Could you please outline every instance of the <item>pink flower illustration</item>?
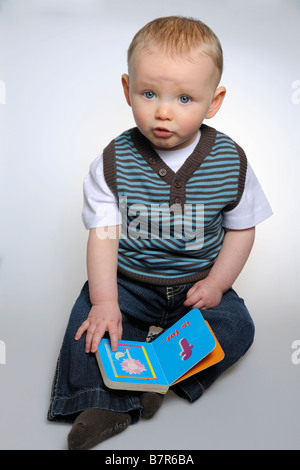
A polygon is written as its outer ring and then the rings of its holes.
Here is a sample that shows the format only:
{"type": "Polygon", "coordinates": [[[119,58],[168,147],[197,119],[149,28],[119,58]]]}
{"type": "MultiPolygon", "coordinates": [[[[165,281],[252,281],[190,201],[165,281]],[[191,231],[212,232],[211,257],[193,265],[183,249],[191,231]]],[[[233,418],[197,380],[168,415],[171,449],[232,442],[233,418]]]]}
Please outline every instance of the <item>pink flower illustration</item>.
{"type": "Polygon", "coordinates": [[[133,374],[137,374],[139,375],[142,373],[140,372],[146,371],[146,369],[142,363],[138,360],[137,360],[130,358],[128,359],[124,359],[121,364],[122,369],[131,375],[133,374]]]}

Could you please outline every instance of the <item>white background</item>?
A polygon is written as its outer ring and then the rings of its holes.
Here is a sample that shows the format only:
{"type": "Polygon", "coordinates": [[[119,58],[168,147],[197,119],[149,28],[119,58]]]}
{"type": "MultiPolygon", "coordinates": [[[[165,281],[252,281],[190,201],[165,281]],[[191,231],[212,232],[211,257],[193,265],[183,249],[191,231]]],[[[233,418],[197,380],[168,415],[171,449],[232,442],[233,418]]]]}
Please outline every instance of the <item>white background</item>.
{"type": "Polygon", "coordinates": [[[216,118],[206,122],[228,134],[244,148],[272,206],[275,215],[257,228],[257,240],[250,259],[234,288],[244,298],[256,324],[256,342],[246,357],[230,370],[195,404],[191,405],[170,393],[158,414],[150,421],[142,421],[98,447],[107,449],[299,449],[300,399],[300,366],[292,363],[292,343],[300,338],[299,295],[300,280],[299,229],[300,145],[299,141],[300,95],[297,83],[300,79],[300,0],[153,0],[147,3],[138,0],[0,0],[0,154],[1,158],[0,339],[6,345],[6,364],[0,365],[0,449],[65,449],[69,426],[46,422],[50,389],[57,357],[71,308],[86,278],[85,255],[87,235],[81,220],[82,184],[90,163],[114,137],[135,124],[121,90],[121,74],[126,71],[126,50],[135,32],[154,17],[177,14],[196,17],[207,23],[220,38],[224,49],[225,69],[221,84],[227,87],[227,97],[216,118]]]}

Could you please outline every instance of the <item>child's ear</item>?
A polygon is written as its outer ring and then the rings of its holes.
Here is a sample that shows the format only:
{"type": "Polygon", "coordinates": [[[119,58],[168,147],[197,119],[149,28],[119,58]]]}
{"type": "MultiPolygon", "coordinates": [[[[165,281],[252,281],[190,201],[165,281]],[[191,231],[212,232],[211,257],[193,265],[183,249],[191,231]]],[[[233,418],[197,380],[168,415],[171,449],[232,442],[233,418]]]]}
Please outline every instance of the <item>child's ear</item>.
{"type": "Polygon", "coordinates": [[[128,74],[123,74],[122,77],[122,84],[124,92],[125,97],[127,102],[130,107],[131,105],[129,91],[129,78],[128,74]]]}
{"type": "Polygon", "coordinates": [[[212,118],[217,113],[221,106],[225,97],[226,91],[225,87],[221,87],[217,88],[207,114],[206,114],[205,118],[208,119],[212,118]]]}

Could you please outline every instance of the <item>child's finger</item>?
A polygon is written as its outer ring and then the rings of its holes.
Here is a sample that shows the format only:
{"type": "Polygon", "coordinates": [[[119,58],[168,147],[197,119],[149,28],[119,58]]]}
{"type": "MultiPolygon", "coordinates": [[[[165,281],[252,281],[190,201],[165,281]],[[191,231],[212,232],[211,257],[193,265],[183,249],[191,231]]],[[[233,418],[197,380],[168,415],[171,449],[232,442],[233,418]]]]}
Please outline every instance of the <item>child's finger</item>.
{"type": "Polygon", "coordinates": [[[121,340],[122,338],[123,331],[122,322],[120,322],[118,328],[118,340],[121,340]]]}
{"type": "Polygon", "coordinates": [[[90,324],[89,320],[85,320],[87,321],[84,321],[77,331],[75,336],[75,340],[79,340],[84,332],[87,331],[90,325],[90,324]]]}
{"type": "Polygon", "coordinates": [[[197,289],[197,285],[195,283],[187,292],[186,296],[187,296],[188,299],[197,289]]]}
{"type": "Polygon", "coordinates": [[[107,329],[99,327],[94,330],[94,331],[91,343],[91,349],[90,349],[92,353],[96,353],[98,347],[100,342],[104,335],[106,330],[107,329]]]}
{"type": "Polygon", "coordinates": [[[195,306],[195,304],[199,302],[202,298],[202,293],[200,289],[196,288],[195,288],[190,292],[188,292],[187,297],[184,303],[185,306],[195,306]]]}
{"type": "Polygon", "coordinates": [[[119,329],[117,324],[113,324],[115,325],[111,325],[108,331],[109,333],[110,338],[111,346],[112,351],[117,351],[118,345],[119,334],[119,329]]]}

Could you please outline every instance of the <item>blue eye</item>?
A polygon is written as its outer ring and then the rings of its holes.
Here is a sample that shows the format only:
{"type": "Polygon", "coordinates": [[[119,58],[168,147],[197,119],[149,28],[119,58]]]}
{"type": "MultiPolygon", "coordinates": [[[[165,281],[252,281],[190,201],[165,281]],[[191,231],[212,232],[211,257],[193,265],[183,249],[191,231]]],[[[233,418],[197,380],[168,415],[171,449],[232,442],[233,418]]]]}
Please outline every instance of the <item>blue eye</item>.
{"type": "Polygon", "coordinates": [[[189,97],[184,95],[185,96],[181,96],[179,99],[181,103],[186,104],[190,102],[191,100],[189,97]]]}
{"type": "Polygon", "coordinates": [[[155,96],[155,94],[153,92],[149,91],[145,92],[144,93],[145,98],[149,99],[153,99],[155,96]]]}

